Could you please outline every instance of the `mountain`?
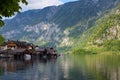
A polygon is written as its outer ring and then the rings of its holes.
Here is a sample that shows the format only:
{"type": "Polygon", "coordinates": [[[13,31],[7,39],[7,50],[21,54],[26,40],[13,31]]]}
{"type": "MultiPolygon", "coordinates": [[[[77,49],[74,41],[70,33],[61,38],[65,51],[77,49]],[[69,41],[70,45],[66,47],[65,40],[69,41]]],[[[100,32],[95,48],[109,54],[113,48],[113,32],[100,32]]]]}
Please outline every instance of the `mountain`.
{"type": "Polygon", "coordinates": [[[77,41],[77,38],[83,34],[83,32],[87,30],[93,26],[97,20],[107,13],[118,4],[120,0],[80,0],[78,1],[66,3],[62,5],[58,6],[53,6],[47,7],[43,9],[34,10],[30,10],[17,15],[12,19],[8,20],[5,20],[5,26],[0,29],[0,34],[1,34],[7,39],[22,40],[32,42],[38,45],[56,46],[61,48],[66,47],[72,46],[74,44],[75,38],[77,41]]]}
{"type": "Polygon", "coordinates": [[[112,12],[108,14],[110,15],[105,15],[103,18],[99,19],[99,20],[95,25],[93,28],[94,28],[93,30],[93,34],[92,32],[90,39],[88,43],[89,45],[98,46],[108,50],[109,51],[111,50],[117,52],[115,51],[120,51],[120,4],[118,7],[111,11],[112,12]]]}
{"type": "Polygon", "coordinates": [[[77,40],[79,45],[81,43],[82,43],[81,46],[78,47],[78,45],[74,45],[74,49],[73,50],[74,53],[82,51],[80,50],[83,49],[87,50],[90,54],[92,50],[92,54],[93,52],[96,53],[102,53],[104,52],[111,53],[111,52],[116,54],[119,53],[120,53],[120,3],[118,6],[113,9],[108,13],[104,14],[102,17],[97,20],[93,27],[92,27],[85,31],[84,32],[77,40]]]}

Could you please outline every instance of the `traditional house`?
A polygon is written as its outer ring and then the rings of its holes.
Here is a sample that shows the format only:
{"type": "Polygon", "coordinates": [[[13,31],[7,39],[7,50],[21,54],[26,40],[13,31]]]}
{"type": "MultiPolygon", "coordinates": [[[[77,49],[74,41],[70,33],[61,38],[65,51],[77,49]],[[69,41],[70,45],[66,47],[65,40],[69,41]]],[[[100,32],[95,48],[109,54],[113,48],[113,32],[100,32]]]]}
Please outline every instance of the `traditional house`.
{"type": "Polygon", "coordinates": [[[56,50],[55,52],[55,49],[52,47],[48,49],[48,54],[55,54],[56,50]]]}
{"type": "Polygon", "coordinates": [[[3,46],[2,44],[2,48],[7,49],[33,49],[34,47],[34,45],[33,44],[21,41],[17,41],[9,40],[6,42],[4,42],[3,46]]]}
{"type": "Polygon", "coordinates": [[[10,42],[6,42],[8,43],[6,44],[8,48],[9,48],[13,49],[18,47],[15,41],[8,41],[10,42]]]}

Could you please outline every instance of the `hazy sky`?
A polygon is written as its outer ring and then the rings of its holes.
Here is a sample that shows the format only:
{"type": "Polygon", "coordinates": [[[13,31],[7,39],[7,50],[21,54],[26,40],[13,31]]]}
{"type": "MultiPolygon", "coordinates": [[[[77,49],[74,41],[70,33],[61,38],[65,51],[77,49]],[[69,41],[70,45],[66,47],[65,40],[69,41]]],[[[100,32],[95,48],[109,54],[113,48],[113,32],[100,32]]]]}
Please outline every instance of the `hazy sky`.
{"type": "Polygon", "coordinates": [[[59,0],[65,3],[67,2],[74,1],[78,1],[76,0],[59,0]]]}
{"type": "Polygon", "coordinates": [[[55,6],[68,2],[73,1],[77,1],[75,0],[26,0],[28,1],[28,5],[27,6],[22,4],[21,3],[22,9],[22,11],[24,11],[32,9],[41,9],[48,6],[55,6]]]}

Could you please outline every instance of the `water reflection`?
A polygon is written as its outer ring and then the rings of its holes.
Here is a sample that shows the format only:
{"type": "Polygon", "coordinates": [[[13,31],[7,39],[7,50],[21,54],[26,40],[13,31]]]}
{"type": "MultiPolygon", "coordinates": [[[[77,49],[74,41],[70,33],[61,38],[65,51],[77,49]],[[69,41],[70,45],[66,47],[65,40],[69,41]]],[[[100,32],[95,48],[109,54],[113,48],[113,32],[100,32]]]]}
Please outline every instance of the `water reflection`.
{"type": "Polygon", "coordinates": [[[120,56],[112,55],[87,55],[83,56],[77,55],[71,55],[73,56],[69,56],[71,57],[69,61],[67,58],[66,62],[65,62],[61,65],[65,65],[63,67],[64,71],[64,75],[66,75],[65,78],[67,80],[120,80],[120,56]]]}
{"type": "Polygon", "coordinates": [[[47,79],[52,80],[56,80],[57,78],[57,74],[58,76],[57,71],[58,70],[57,67],[56,62],[57,60],[53,58],[51,59],[42,59],[26,60],[21,60],[5,59],[1,59],[0,62],[0,80],[49,80],[47,79]]]}
{"type": "Polygon", "coordinates": [[[0,80],[120,80],[120,56],[111,55],[107,56],[103,55],[83,55],[85,56],[77,55],[65,55],[63,56],[56,58],[58,59],[53,58],[47,59],[39,59],[27,60],[23,60],[5,59],[0,59],[0,80]]]}

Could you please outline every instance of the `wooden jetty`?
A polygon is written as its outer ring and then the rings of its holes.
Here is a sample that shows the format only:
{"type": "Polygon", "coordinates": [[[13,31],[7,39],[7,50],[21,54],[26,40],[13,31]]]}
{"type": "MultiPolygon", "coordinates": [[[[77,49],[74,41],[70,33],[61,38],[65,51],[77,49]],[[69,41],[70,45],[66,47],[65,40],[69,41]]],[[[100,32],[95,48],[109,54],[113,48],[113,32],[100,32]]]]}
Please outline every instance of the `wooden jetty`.
{"type": "Polygon", "coordinates": [[[8,41],[7,43],[6,41],[0,49],[0,57],[8,58],[23,59],[26,57],[29,57],[30,59],[37,56],[37,57],[44,58],[54,58],[52,57],[56,58],[58,56],[55,49],[51,47],[52,48],[41,48],[32,44],[24,42],[16,41],[8,41]]]}

